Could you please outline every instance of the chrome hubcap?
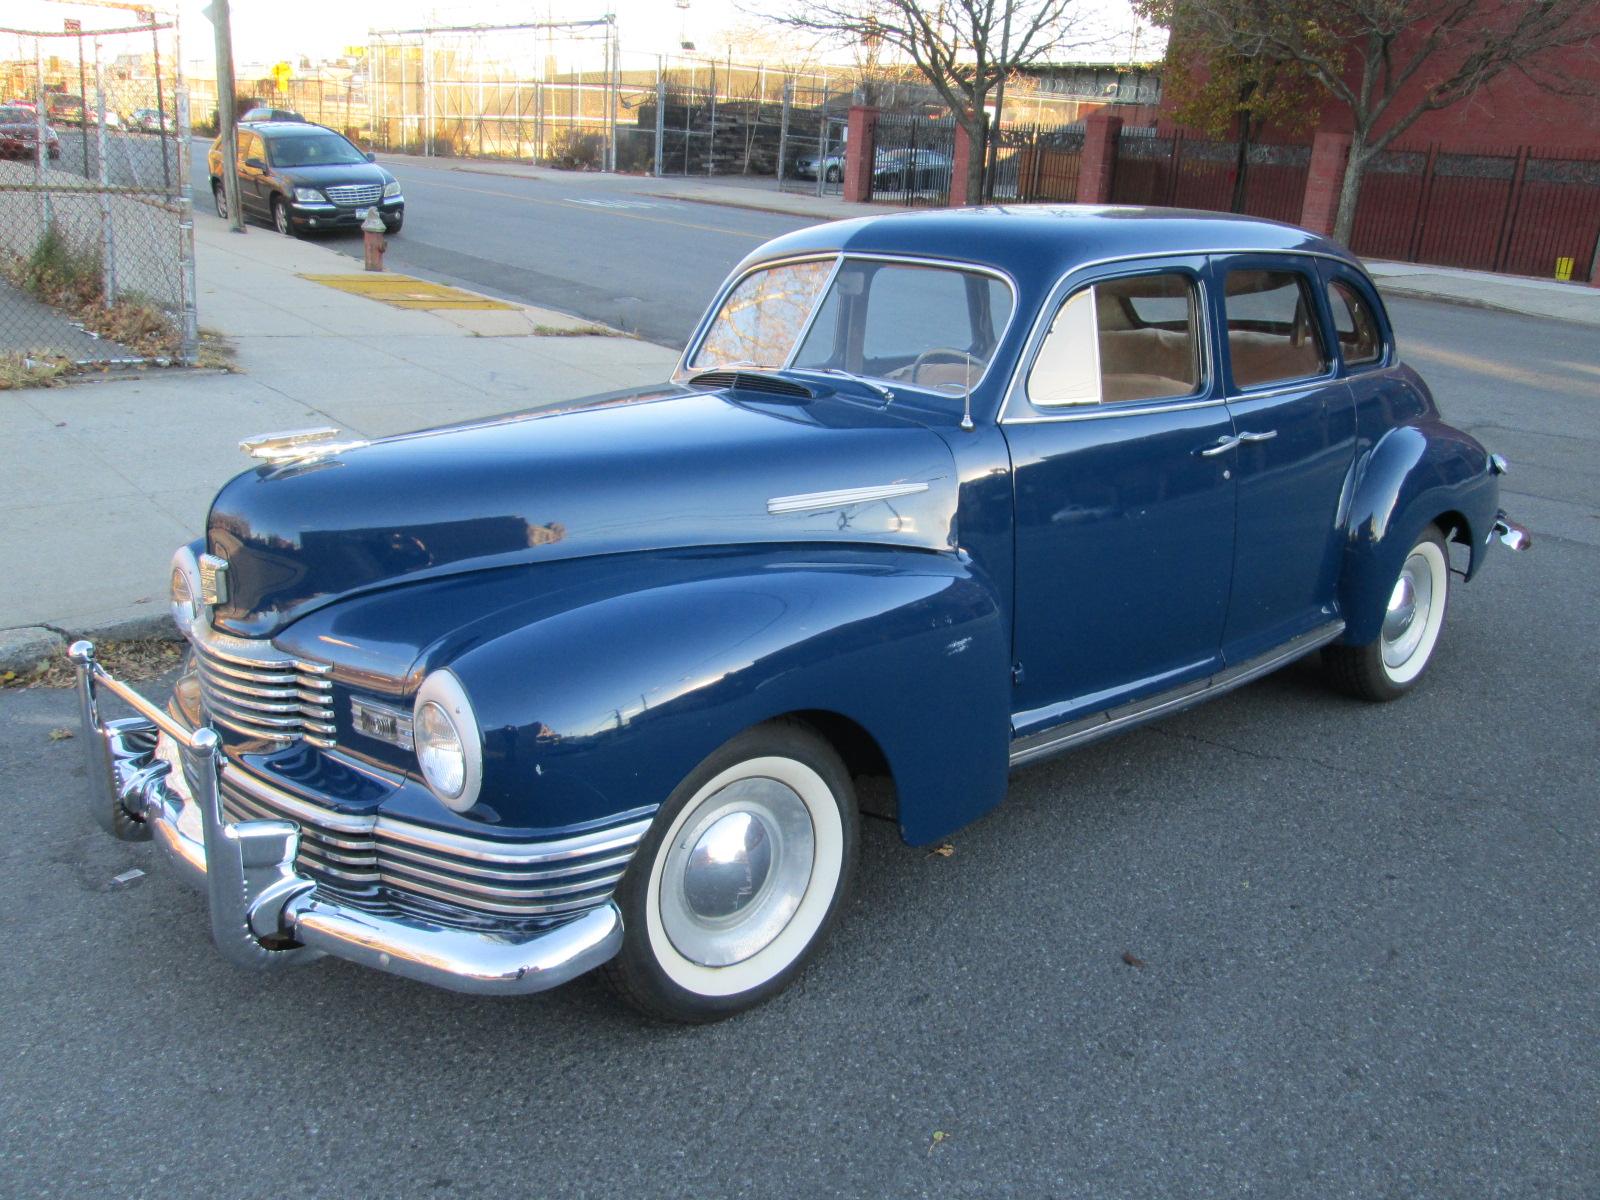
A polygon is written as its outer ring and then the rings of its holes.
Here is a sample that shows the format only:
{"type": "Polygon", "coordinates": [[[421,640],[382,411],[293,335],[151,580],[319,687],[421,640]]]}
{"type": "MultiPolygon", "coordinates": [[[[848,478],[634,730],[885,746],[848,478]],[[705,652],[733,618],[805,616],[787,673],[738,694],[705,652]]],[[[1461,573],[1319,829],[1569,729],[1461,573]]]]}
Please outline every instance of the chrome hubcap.
{"type": "Polygon", "coordinates": [[[809,812],[799,795],[782,782],[754,776],[737,781],[706,798],[683,825],[668,852],[661,879],[659,898],[662,926],[678,952],[691,961],[706,966],[725,966],[746,960],[770,944],[789,923],[808,889],[815,856],[815,837],[809,812]]]}
{"type": "Polygon", "coordinates": [[[1382,653],[1385,664],[1391,667],[1398,667],[1406,663],[1416,651],[1425,634],[1433,597],[1433,577],[1428,562],[1422,555],[1413,553],[1407,560],[1390,596],[1382,630],[1382,653]]]}

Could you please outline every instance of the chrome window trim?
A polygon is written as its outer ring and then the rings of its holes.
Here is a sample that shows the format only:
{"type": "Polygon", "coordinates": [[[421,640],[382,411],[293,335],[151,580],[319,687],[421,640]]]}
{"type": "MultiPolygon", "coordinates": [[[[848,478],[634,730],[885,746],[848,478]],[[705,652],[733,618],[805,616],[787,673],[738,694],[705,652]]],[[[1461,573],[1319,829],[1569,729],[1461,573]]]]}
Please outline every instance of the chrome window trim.
{"type": "MultiPolygon", "coordinates": [[[[1068,281],[1075,275],[1102,267],[1161,260],[1206,259],[1211,252],[1177,252],[1166,251],[1088,261],[1065,271],[1052,285],[1037,313],[1015,364],[1003,396],[997,424],[1033,424],[1144,415],[1155,412],[1181,411],[1225,404],[1227,399],[1218,374],[1204,270],[1193,271],[1200,321],[1199,339],[1202,351],[1202,383],[1194,392],[1167,400],[1133,400],[1093,406],[1084,405],[1067,412],[1050,412],[1047,406],[1036,405],[1027,397],[1027,377],[1049,330],[1048,320],[1077,289],[1068,290],[1068,281]],[[1218,395],[1209,396],[1214,384],[1218,395]]],[[[1091,286],[1115,275],[1086,280],[1081,286],[1091,286]]],[[[1190,274],[1187,270],[1174,273],[1190,274]]]]}
{"type": "MultiPolygon", "coordinates": [[[[1383,319],[1379,319],[1379,307],[1375,307],[1372,315],[1380,337],[1381,352],[1378,358],[1353,364],[1344,358],[1342,343],[1337,348],[1338,363],[1344,377],[1367,374],[1375,371],[1393,368],[1399,361],[1396,343],[1392,336],[1392,326],[1387,317],[1387,311],[1383,310],[1383,319]]],[[[1325,297],[1336,283],[1351,284],[1354,280],[1342,279],[1336,272],[1323,280],[1325,297]]],[[[1373,298],[1381,302],[1381,296],[1375,280],[1363,273],[1359,273],[1361,279],[1365,280],[1372,288],[1373,298]]],[[[1329,316],[1333,316],[1331,300],[1329,303],[1329,316]]],[[[1338,332],[1336,322],[1334,329],[1336,342],[1338,332]]]]}
{"type": "MultiPolygon", "coordinates": [[[[997,350],[1011,333],[1020,310],[1020,291],[1014,278],[1002,269],[966,260],[913,255],[836,250],[798,254],[752,264],[747,271],[730,275],[701,319],[671,375],[672,382],[684,383],[692,374],[687,365],[697,352],[714,318],[733,289],[756,272],[777,267],[832,258],[837,261],[782,369],[787,369],[800,349],[839,271],[846,260],[893,263],[974,273],[998,280],[1007,286],[1011,299],[1011,310],[1004,325],[996,334],[995,345],[997,350]]],[[[901,380],[882,380],[892,388],[907,387],[918,393],[945,399],[960,398],[901,380]]],[[[996,365],[992,355],[983,372],[970,383],[969,394],[977,391],[996,365]]],[[[710,366],[694,369],[693,373],[718,369],[710,366]]]]}

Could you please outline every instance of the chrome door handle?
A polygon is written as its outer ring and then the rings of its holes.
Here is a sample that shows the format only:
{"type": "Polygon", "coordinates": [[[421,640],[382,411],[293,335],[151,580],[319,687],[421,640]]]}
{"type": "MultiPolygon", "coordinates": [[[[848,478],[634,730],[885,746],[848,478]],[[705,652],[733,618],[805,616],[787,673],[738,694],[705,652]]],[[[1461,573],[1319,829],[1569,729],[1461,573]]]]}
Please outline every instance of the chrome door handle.
{"type": "Polygon", "coordinates": [[[1242,433],[1238,435],[1238,441],[1244,443],[1256,443],[1268,441],[1276,437],[1279,432],[1275,429],[1266,431],[1242,433]]]}
{"type": "Polygon", "coordinates": [[[1201,457],[1214,457],[1237,447],[1241,442],[1241,438],[1230,434],[1222,437],[1212,446],[1202,449],[1197,452],[1201,457]]]}

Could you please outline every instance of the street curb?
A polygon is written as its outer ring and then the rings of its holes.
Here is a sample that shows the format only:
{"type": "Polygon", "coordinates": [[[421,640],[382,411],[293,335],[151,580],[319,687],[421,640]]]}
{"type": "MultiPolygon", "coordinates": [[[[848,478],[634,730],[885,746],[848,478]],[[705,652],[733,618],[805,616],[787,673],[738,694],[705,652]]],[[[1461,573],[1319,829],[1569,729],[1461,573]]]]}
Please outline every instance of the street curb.
{"type": "Polygon", "coordinates": [[[1553,320],[1579,327],[1594,328],[1596,322],[1548,313],[1536,312],[1495,303],[1491,301],[1393,285],[1384,282],[1381,277],[1373,277],[1379,291],[1383,295],[1430,301],[1438,303],[1514,315],[1534,320],[1553,320]]]}
{"type": "Polygon", "coordinates": [[[112,620],[94,625],[69,629],[51,625],[32,625],[0,629],[0,673],[13,672],[20,675],[53,658],[64,656],[71,642],[82,639],[100,642],[120,642],[151,639],[179,642],[180,636],[169,615],[164,612],[112,620]]]}

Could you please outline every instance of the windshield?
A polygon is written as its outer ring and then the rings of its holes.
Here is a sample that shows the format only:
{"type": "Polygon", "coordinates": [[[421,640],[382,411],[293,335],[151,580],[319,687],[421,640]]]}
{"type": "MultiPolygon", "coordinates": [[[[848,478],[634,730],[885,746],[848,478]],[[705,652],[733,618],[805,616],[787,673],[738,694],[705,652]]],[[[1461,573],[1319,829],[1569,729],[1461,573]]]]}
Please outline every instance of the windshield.
{"type": "Polygon", "coordinates": [[[842,372],[862,378],[902,383],[959,396],[980,380],[1009,320],[1014,300],[1005,282],[974,269],[848,258],[836,270],[833,259],[784,264],[751,273],[729,292],[688,365],[694,371],[737,365],[842,372]]]}
{"type": "Polygon", "coordinates": [[[348,165],[366,162],[365,155],[346,139],[336,134],[324,132],[271,137],[267,142],[268,153],[273,166],[287,168],[326,165],[348,165]]]}

